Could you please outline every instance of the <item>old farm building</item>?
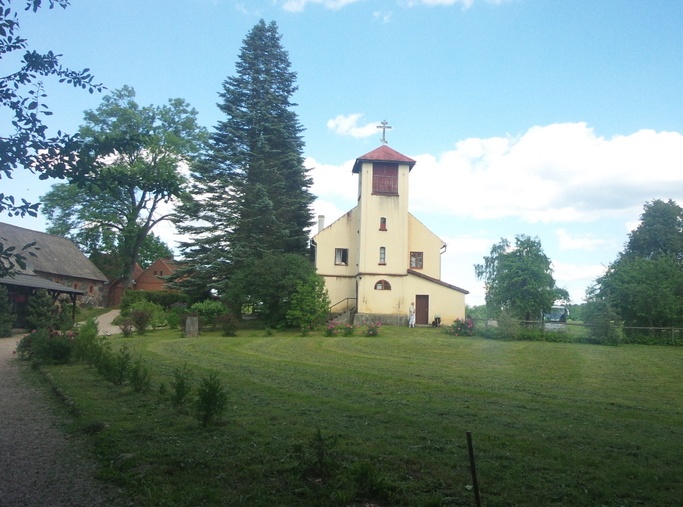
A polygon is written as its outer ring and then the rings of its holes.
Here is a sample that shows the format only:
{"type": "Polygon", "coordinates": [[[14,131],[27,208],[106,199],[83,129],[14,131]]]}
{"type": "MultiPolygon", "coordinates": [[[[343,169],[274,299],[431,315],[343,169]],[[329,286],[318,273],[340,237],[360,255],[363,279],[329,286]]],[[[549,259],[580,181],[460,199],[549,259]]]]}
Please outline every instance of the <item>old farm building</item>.
{"type": "Polygon", "coordinates": [[[431,324],[438,316],[446,324],[465,317],[465,296],[469,292],[441,280],[441,256],[447,245],[409,212],[409,174],[416,162],[384,144],[356,160],[351,173],[358,175],[358,205],[328,227],[320,224],[319,231],[312,239],[317,273],[324,277],[332,306],[333,312],[355,315],[355,323],[381,321],[386,324],[406,324],[409,305],[414,301],[416,308],[416,324],[421,325],[431,324]]]}
{"type": "Polygon", "coordinates": [[[25,303],[28,296],[38,289],[46,289],[55,299],[60,295],[68,295],[75,304],[77,298],[89,306],[101,306],[104,302],[107,279],[102,273],[78,248],[72,241],[63,237],[27,229],[0,222],[0,241],[5,247],[14,246],[18,252],[25,245],[35,242],[34,256],[25,255],[27,265],[25,270],[20,269],[14,277],[0,278],[0,283],[6,286],[17,311],[25,303]]]}

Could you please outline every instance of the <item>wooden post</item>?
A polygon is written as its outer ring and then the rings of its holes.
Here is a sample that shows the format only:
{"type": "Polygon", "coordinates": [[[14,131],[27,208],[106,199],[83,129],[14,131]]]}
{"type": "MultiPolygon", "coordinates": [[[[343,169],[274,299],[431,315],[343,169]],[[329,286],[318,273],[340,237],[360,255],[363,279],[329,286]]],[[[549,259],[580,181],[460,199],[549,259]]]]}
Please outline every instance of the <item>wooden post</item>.
{"type": "Polygon", "coordinates": [[[466,433],[470,463],[474,494],[475,494],[475,503],[476,507],[481,507],[481,502],[480,497],[477,477],[475,460],[473,448],[471,432],[467,431],[466,433]]]}
{"type": "Polygon", "coordinates": [[[195,337],[199,335],[199,331],[198,316],[187,316],[185,324],[185,337],[195,337]]]}

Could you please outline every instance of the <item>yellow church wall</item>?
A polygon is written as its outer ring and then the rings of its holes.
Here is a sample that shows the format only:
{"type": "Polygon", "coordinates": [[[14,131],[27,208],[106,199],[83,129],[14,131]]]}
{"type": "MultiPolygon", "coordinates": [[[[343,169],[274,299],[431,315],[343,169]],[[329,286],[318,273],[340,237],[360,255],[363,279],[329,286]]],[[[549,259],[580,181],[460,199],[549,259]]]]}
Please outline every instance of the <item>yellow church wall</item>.
{"type": "Polygon", "coordinates": [[[316,245],[316,267],[319,274],[325,276],[352,276],[357,273],[358,259],[357,234],[358,224],[358,208],[354,208],[332,224],[316,234],[313,239],[316,245]],[[337,262],[336,254],[336,249],[346,249],[348,253],[347,265],[337,262]]]}
{"type": "Polygon", "coordinates": [[[465,294],[450,288],[449,287],[425,280],[413,275],[408,275],[406,283],[406,293],[411,298],[408,304],[416,299],[415,295],[429,295],[429,322],[430,324],[436,315],[440,315],[441,319],[442,325],[450,325],[457,319],[465,319],[465,294]]]}
{"type": "Polygon", "coordinates": [[[358,257],[357,239],[358,235],[358,208],[354,208],[332,224],[320,231],[312,238],[316,245],[316,269],[318,274],[324,277],[330,302],[333,312],[342,312],[346,310],[348,305],[354,306],[356,301],[349,301],[349,298],[356,298],[355,277],[357,273],[358,257]],[[338,248],[347,250],[348,256],[348,261],[346,265],[338,263],[335,252],[338,248]]]}
{"type": "Polygon", "coordinates": [[[363,274],[358,282],[359,293],[358,312],[364,314],[384,314],[388,315],[401,314],[407,311],[407,304],[405,300],[404,291],[406,276],[392,276],[377,274],[363,274]],[[391,289],[379,290],[375,287],[382,281],[389,282],[391,289]]]}
{"type": "Polygon", "coordinates": [[[359,252],[359,272],[374,272],[390,274],[404,273],[407,268],[407,261],[404,255],[408,243],[408,212],[407,208],[408,196],[408,165],[399,164],[398,179],[398,195],[372,195],[372,163],[364,163],[359,174],[359,180],[368,182],[364,185],[359,185],[360,202],[358,208],[360,212],[359,243],[363,248],[359,252]],[[380,263],[380,248],[385,248],[386,258],[384,264],[380,263]],[[380,231],[380,222],[382,218],[386,218],[386,230],[380,231]]]}
{"type": "Polygon", "coordinates": [[[433,278],[440,279],[441,275],[441,251],[445,244],[442,240],[411,214],[409,214],[408,240],[409,246],[407,254],[408,258],[408,263],[407,268],[417,270],[424,274],[433,278]],[[423,258],[423,266],[421,269],[410,265],[410,252],[422,252],[423,258]]]}

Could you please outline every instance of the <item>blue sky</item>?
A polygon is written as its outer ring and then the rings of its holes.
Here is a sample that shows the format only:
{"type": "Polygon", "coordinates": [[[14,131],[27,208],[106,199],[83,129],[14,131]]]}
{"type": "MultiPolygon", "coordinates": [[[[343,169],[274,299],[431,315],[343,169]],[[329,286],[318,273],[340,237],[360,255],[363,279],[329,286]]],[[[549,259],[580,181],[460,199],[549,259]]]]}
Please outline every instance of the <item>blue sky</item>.
{"type": "MultiPolygon", "coordinates": [[[[22,32],[34,48],[64,54],[63,63],[74,68],[88,67],[111,90],[128,84],[136,89],[139,104],[162,104],[171,98],[182,97],[199,111],[200,123],[211,129],[221,117],[216,105],[223,80],[232,74],[245,35],[259,19],[277,22],[294,71],[298,73],[297,112],[304,128],[305,156],[314,180],[315,214],[324,214],[328,224],[354,205],[357,181],[351,173],[352,161],[380,145],[377,124],[385,118],[393,128],[386,135],[391,147],[418,161],[411,174],[411,212],[449,244],[442,265],[442,279],[471,291],[467,304],[482,304],[484,292],[472,269],[500,238],[524,234],[538,237],[553,263],[558,284],[568,289],[574,302],[581,302],[585,289],[620,252],[646,201],[661,198],[683,202],[683,2],[667,0],[573,0],[176,0],[72,0],[70,8],[21,13],[22,32]]],[[[84,110],[95,108],[102,98],[46,80],[51,117],[50,128],[73,132],[81,124],[84,110]]],[[[50,188],[29,174],[16,174],[14,181],[1,180],[2,189],[36,199],[50,188]]],[[[45,221],[2,217],[3,221],[43,230],[45,221]]],[[[169,242],[174,238],[168,226],[158,231],[169,242]]]]}

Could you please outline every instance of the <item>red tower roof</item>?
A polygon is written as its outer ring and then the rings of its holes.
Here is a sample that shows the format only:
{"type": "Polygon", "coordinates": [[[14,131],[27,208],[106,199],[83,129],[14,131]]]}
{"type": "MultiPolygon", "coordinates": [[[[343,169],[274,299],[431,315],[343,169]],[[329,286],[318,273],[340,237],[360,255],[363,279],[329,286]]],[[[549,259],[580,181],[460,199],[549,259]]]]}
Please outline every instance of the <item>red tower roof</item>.
{"type": "Polygon", "coordinates": [[[408,164],[410,170],[415,165],[416,161],[400,153],[386,145],[382,145],[374,150],[358,158],[357,158],[352,170],[353,173],[358,173],[363,162],[376,162],[401,163],[408,164]]]}

